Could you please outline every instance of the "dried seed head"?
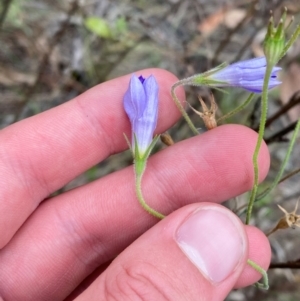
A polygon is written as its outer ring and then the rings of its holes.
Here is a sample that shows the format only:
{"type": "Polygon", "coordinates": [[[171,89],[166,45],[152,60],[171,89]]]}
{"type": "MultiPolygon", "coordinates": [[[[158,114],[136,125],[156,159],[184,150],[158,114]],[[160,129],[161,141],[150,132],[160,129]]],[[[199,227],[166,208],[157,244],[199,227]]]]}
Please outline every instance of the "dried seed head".
{"type": "Polygon", "coordinates": [[[296,213],[298,206],[299,201],[297,201],[294,211],[293,211],[290,213],[289,213],[283,208],[279,205],[278,204],[279,209],[285,213],[285,215],[284,217],[286,221],[286,225],[287,223],[288,227],[290,227],[294,229],[296,228],[294,227],[300,227],[300,215],[297,215],[296,213]]]}
{"type": "Polygon", "coordinates": [[[294,211],[293,211],[289,213],[282,207],[279,204],[278,206],[281,211],[286,215],[280,219],[277,224],[275,228],[268,233],[267,236],[268,236],[273,233],[280,229],[284,229],[289,228],[295,229],[295,227],[300,227],[300,215],[297,215],[296,213],[298,206],[299,201],[297,201],[294,211]]]}
{"type": "Polygon", "coordinates": [[[202,118],[206,128],[209,130],[217,127],[217,122],[215,116],[216,112],[218,108],[214,98],[213,95],[212,93],[210,99],[211,105],[210,109],[208,108],[203,100],[200,96],[198,98],[201,104],[203,112],[198,111],[189,105],[194,112],[202,118]]]}

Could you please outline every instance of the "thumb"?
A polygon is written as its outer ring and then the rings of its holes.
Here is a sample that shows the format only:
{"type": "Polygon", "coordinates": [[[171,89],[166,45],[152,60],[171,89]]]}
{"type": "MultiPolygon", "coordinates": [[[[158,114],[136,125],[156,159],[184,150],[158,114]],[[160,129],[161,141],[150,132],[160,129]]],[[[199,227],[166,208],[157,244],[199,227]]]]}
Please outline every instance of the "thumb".
{"type": "Polygon", "coordinates": [[[224,300],[236,283],[246,264],[248,253],[248,240],[244,225],[232,212],[220,205],[208,203],[190,205],[180,209],[168,216],[144,234],[115,259],[105,272],[84,292],[76,300],[166,300],[207,300],[212,301],[224,300]]]}

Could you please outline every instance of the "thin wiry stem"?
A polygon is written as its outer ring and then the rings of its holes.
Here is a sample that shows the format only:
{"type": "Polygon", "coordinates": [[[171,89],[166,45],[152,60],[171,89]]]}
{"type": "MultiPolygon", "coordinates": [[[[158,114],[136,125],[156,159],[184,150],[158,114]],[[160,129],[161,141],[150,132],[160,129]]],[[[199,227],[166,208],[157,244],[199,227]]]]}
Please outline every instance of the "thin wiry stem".
{"type": "Polygon", "coordinates": [[[141,204],[142,208],[150,214],[156,217],[157,218],[162,219],[166,216],[162,214],[151,208],[146,202],[143,196],[141,185],[142,181],[142,179],[146,165],[146,160],[143,161],[145,162],[135,162],[136,178],[136,186],[135,184],[136,190],[136,194],[140,204],[141,204]],[[137,171],[138,169],[138,173],[137,171]]]}
{"type": "Polygon", "coordinates": [[[285,44],[284,48],[281,53],[279,57],[279,60],[286,54],[288,50],[294,43],[297,39],[300,34],[300,24],[299,24],[296,29],[293,33],[291,37],[287,43],[285,44]]]}
{"type": "Polygon", "coordinates": [[[286,166],[289,159],[294,146],[300,129],[300,118],[297,123],[291,140],[287,151],[284,159],[281,166],[279,171],[273,182],[270,186],[270,187],[257,196],[256,201],[263,199],[266,195],[267,195],[276,187],[280,180],[284,171],[286,166]]]}
{"type": "Polygon", "coordinates": [[[261,100],[261,114],[258,138],[253,156],[254,178],[254,184],[252,189],[250,198],[247,210],[246,219],[246,224],[249,224],[253,207],[256,197],[258,186],[259,178],[258,157],[261,146],[263,139],[267,117],[268,103],[268,88],[270,77],[272,72],[273,66],[268,60],[265,74],[264,79],[262,95],[261,100]]]}
{"type": "Polygon", "coordinates": [[[184,117],[190,128],[195,135],[198,135],[199,133],[186,112],[184,108],[177,97],[175,90],[177,87],[185,85],[190,83],[189,82],[188,79],[184,79],[175,83],[171,88],[171,94],[173,99],[175,103],[182,115],[184,117]]]}
{"type": "Polygon", "coordinates": [[[262,268],[254,262],[252,260],[248,259],[247,261],[248,265],[249,265],[258,272],[262,275],[263,282],[261,283],[259,282],[255,283],[255,286],[260,288],[263,289],[268,290],[269,288],[269,284],[267,272],[262,268]]]}
{"type": "Polygon", "coordinates": [[[242,110],[251,102],[255,95],[254,93],[251,93],[246,100],[246,101],[232,111],[224,115],[217,120],[218,124],[221,121],[229,118],[242,110]]]}

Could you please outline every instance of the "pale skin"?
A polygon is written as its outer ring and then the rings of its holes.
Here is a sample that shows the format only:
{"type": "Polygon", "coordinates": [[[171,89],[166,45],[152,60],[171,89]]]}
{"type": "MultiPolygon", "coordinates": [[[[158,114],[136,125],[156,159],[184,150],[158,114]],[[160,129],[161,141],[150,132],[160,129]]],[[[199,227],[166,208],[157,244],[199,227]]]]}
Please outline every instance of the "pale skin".
{"type": "MultiPolygon", "coordinates": [[[[247,249],[236,269],[219,285],[212,284],[189,262],[174,242],[173,231],[182,220],[198,207],[217,206],[224,201],[251,189],[253,178],[252,156],[257,137],[256,133],[245,127],[237,125],[221,126],[206,133],[175,144],[150,157],[143,182],[144,197],[153,208],[168,216],[160,222],[142,209],[135,196],[133,167],[129,167],[52,198],[46,199],[51,194],[91,167],[113,154],[125,150],[127,146],[123,133],[130,136],[130,125],[122,106],[122,98],[128,86],[130,74],[96,86],[78,97],[60,106],[17,123],[0,131],[0,299],[7,301],[50,300],[177,300],[183,293],[187,300],[212,300],[223,300],[233,288],[251,285],[261,276],[246,264],[248,257],[267,270],[270,260],[270,248],[266,237],[256,228],[240,224],[241,231],[248,241],[247,249]],[[178,266],[181,261],[185,262],[178,274],[178,266]],[[110,263],[119,254],[118,259],[110,263]]],[[[170,96],[170,88],[177,79],[167,71],[156,69],[147,69],[136,73],[145,76],[152,74],[157,78],[160,89],[159,119],[156,133],[162,133],[174,124],[181,116],[170,96]]],[[[269,152],[264,144],[259,155],[260,181],[266,176],[269,166],[269,152]]],[[[183,90],[178,89],[178,97],[184,101],[183,90]]]]}

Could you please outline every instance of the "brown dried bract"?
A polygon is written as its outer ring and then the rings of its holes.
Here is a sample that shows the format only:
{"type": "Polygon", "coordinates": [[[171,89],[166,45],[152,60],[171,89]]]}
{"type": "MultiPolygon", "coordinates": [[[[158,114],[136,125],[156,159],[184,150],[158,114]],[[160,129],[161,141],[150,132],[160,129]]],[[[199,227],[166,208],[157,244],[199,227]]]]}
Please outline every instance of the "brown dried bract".
{"type": "Polygon", "coordinates": [[[203,100],[200,96],[198,98],[201,104],[203,111],[203,112],[198,111],[193,108],[193,107],[189,105],[194,112],[202,118],[206,128],[209,130],[217,127],[217,122],[215,116],[216,112],[218,108],[214,98],[212,94],[211,95],[210,100],[211,106],[209,110],[208,108],[203,100]]]}
{"type": "Polygon", "coordinates": [[[174,142],[171,136],[166,132],[162,134],[161,134],[160,138],[163,143],[167,146],[170,146],[174,144],[174,142]]]}
{"type": "Polygon", "coordinates": [[[274,229],[270,231],[267,235],[268,236],[273,233],[280,229],[292,228],[295,229],[295,227],[300,227],[300,215],[297,215],[296,213],[298,206],[299,200],[296,204],[294,211],[293,211],[289,213],[282,207],[279,204],[278,206],[280,210],[284,212],[285,216],[281,218],[274,229]]]}

